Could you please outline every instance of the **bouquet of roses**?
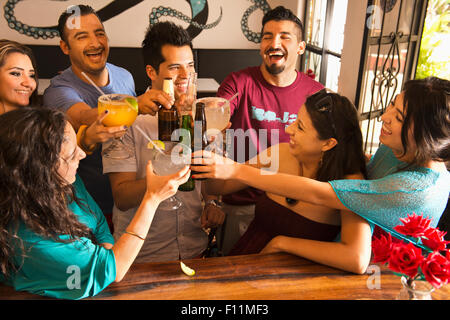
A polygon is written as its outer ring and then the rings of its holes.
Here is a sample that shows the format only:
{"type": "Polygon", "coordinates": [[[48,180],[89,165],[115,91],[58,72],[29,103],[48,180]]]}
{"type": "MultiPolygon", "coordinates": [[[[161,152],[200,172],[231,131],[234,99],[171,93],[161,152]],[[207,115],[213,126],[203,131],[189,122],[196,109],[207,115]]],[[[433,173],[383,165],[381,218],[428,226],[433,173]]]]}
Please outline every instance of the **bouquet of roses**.
{"type": "Polygon", "coordinates": [[[382,235],[372,241],[373,262],[376,263],[386,264],[393,271],[401,274],[407,277],[408,284],[411,285],[414,280],[426,280],[437,289],[446,284],[450,281],[450,250],[445,248],[450,241],[444,241],[445,232],[440,231],[439,229],[430,227],[431,220],[413,213],[413,214],[399,220],[404,224],[394,227],[394,230],[403,235],[411,241],[406,242],[400,241],[393,241],[391,234],[382,235]]]}

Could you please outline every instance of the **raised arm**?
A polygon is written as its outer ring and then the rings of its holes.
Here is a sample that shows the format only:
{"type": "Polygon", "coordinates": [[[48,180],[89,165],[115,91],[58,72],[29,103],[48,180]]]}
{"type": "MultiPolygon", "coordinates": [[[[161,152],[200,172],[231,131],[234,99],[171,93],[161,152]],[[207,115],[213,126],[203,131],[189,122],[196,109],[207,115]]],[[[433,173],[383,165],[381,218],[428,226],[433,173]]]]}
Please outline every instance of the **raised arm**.
{"type": "Polygon", "coordinates": [[[142,202],[132,220],[126,229],[125,233],[119,238],[112,248],[116,262],[116,282],[121,281],[138,254],[144,242],[152,222],[156,210],[160,202],[168,198],[176,193],[179,186],[188,180],[190,174],[190,170],[187,166],[176,174],[165,176],[156,176],[153,172],[153,168],[149,160],[146,172],[146,190],[142,202]]]}
{"type": "Polygon", "coordinates": [[[209,195],[224,195],[239,191],[248,187],[249,186],[244,183],[242,183],[236,180],[228,180],[212,179],[208,179],[205,183],[206,189],[209,195]]]}
{"type": "MultiPolygon", "coordinates": [[[[205,184],[208,194],[217,195],[224,195],[236,192],[249,187],[249,184],[235,179],[229,179],[225,180],[222,178],[216,179],[208,179],[205,184]]],[[[279,154],[278,144],[277,146],[270,147],[246,162],[245,165],[255,168],[268,168],[274,166],[274,161],[269,161],[272,159],[271,154],[279,154]]],[[[217,156],[215,165],[210,173],[218,177],[223,177],[228,174],[229,167],[236,163],[230,159],[224,158],[220,156],[217,156]]],[[[276,166],[274,167],[278,167],[278,157],[276,166]]]]}
{"type": "Polygon", "coordinates": [[[76,131],[82,125],[90,125],[96,121],[98,116],[98,108],[92,108],[87,104],[83,102],[78,102],[73,105],[67,109],[67,114],[69,121],[72,125],[76,131]]]}
{"type": "MultiPolygon", "coordinates": [[[[347,209],[338,198],[330,184],[326,182],[322,182],[307,178],[294,175],[279,173],[243,164],[236,163],[230,159],[224,158],[206,151],[200,151],[193,154],[197,157],[203,154],[203,159],[197,158],[193,163],[205,165],[203,166],[192,166],[192,170],[203,173],[194,175],[194,178],[209,178],[227,180],[230,185],[239,183],[272,193],[318,205],[324,206],[341,210],[347,209]]],[[[226,189],[226,182],[222,187],[226,189]]]]}

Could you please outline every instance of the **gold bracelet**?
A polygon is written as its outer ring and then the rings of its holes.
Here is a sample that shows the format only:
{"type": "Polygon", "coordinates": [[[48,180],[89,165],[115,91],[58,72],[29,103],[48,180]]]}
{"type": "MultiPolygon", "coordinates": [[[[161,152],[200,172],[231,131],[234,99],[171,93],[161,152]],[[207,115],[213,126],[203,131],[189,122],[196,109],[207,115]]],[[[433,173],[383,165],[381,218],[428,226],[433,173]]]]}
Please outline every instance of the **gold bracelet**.
{"type": "Polygon", "coordinates": [[[125,230],[125,234],[126,233],[133,236],[137,237],[142,240],[145,241],[145,238],[140,236],[137,234],[133,232],[125,230]]]}
{"type": "Polygon", "coordinates": [[[92,145],[89,147],[85,145],[84,140],[85,136],[88,126],[86,125],[81,125],[77,133],[77,144],[82,148],[85,153],[89,155],[93,153],[93,152],[96,148],[97,144],[92,145]]]}

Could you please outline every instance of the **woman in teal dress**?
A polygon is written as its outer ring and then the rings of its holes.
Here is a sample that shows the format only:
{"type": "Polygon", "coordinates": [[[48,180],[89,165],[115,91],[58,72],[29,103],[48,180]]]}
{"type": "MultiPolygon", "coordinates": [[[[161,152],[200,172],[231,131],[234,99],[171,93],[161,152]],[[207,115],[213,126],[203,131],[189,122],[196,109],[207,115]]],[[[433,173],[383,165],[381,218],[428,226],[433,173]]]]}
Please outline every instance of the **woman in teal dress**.
{"type": "MultiPolygon", "coordinates": [[[[398,237],[404,238],[392,229],[401,223],[399,219],[413,213],[431,218],[433,228],[437,225],[447,203],[450,189],[450,175],[446,168],[445,163],[450,160],[450,81],[433,77],[421,80],[411,80],[406,83],[403,91],[398,95],[381,117],[383,124],[380,136],[381,145],[368,164],[368,180],[339,180],[323,182],[303,177],[279,173],[272,175],[262,174],[259,169],[232,161],[207,152],[203,152],[204,159],[194,161],[206,165],[192,167],[192,170],[204,172],[193,176],[197,178],[231,179],[262,190],[317,205],[354,212],[367,220],[398,237]]],[[[295,244],[297,239],[280,236],[273,239],[262,252],[285,251],[300,255],[301,247],[295,244]]],[[[197,157],[201,154],[193,154],[197,157]]]]}
{"type": "Polygon", "coordinates": [[[189,171],[188,167],[173,175],[159,177],[154,175],[150,161],[147,167],[147,190],[139,208],[122,237],[115,243],[109,231],[105,218],[76,174],[78,163],[86,155],[77,145],[75,133],[62,112],[48,109],[22,108],[0,115],[0,280],[12,286],[16,289],[56,298],[71,299],[79,299],[96,295],[111,283],[122,279],[137,255],[149,230],[155,211],[160,202],[174,194],[179,186],[189,178],[189,171]]]}

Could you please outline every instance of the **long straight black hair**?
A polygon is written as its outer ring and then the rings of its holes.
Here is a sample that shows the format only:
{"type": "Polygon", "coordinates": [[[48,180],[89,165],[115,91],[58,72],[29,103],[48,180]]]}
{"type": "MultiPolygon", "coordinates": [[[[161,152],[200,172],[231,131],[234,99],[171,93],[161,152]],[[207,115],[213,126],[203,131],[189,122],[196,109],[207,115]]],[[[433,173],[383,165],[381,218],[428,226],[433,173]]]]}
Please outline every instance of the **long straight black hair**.
{"type": "Polygon", "coordinates": [[[403,90],[404,96],[403,102],[406,115],[404,121],[401,132],[401,137],[404,153],[405,155],[413,142],[408,141],[408,133],[413,127],[413,136],[416,147],[414,158],[409,165],[423,166],[428,160],[448,162],[450,159],[450,81],[434,77],[429,77],[425,79],[413,80],[406,82],[403,90]]]}
{"type": "Polygon", "coordinates": [[[308,97],[305,103],[306,109],[318,134],[318,138],[322,140],[333,138],[337,139],[337,145],[324,153],[317,172],[316,180],[323,181],[329,181],[339,179],[343,179],[346,175],[358,173],[362,173],[365,177],[367,176],[366,165],[366,161],[363,150],[363,142],[362,135],[359,124],[359,119],[357,111],[354,105],[345,97],[335,93],[329,93],[324,89],[308,97]],[[325,100],[329,102],[325,107],[321,102],[325,100]]]}

